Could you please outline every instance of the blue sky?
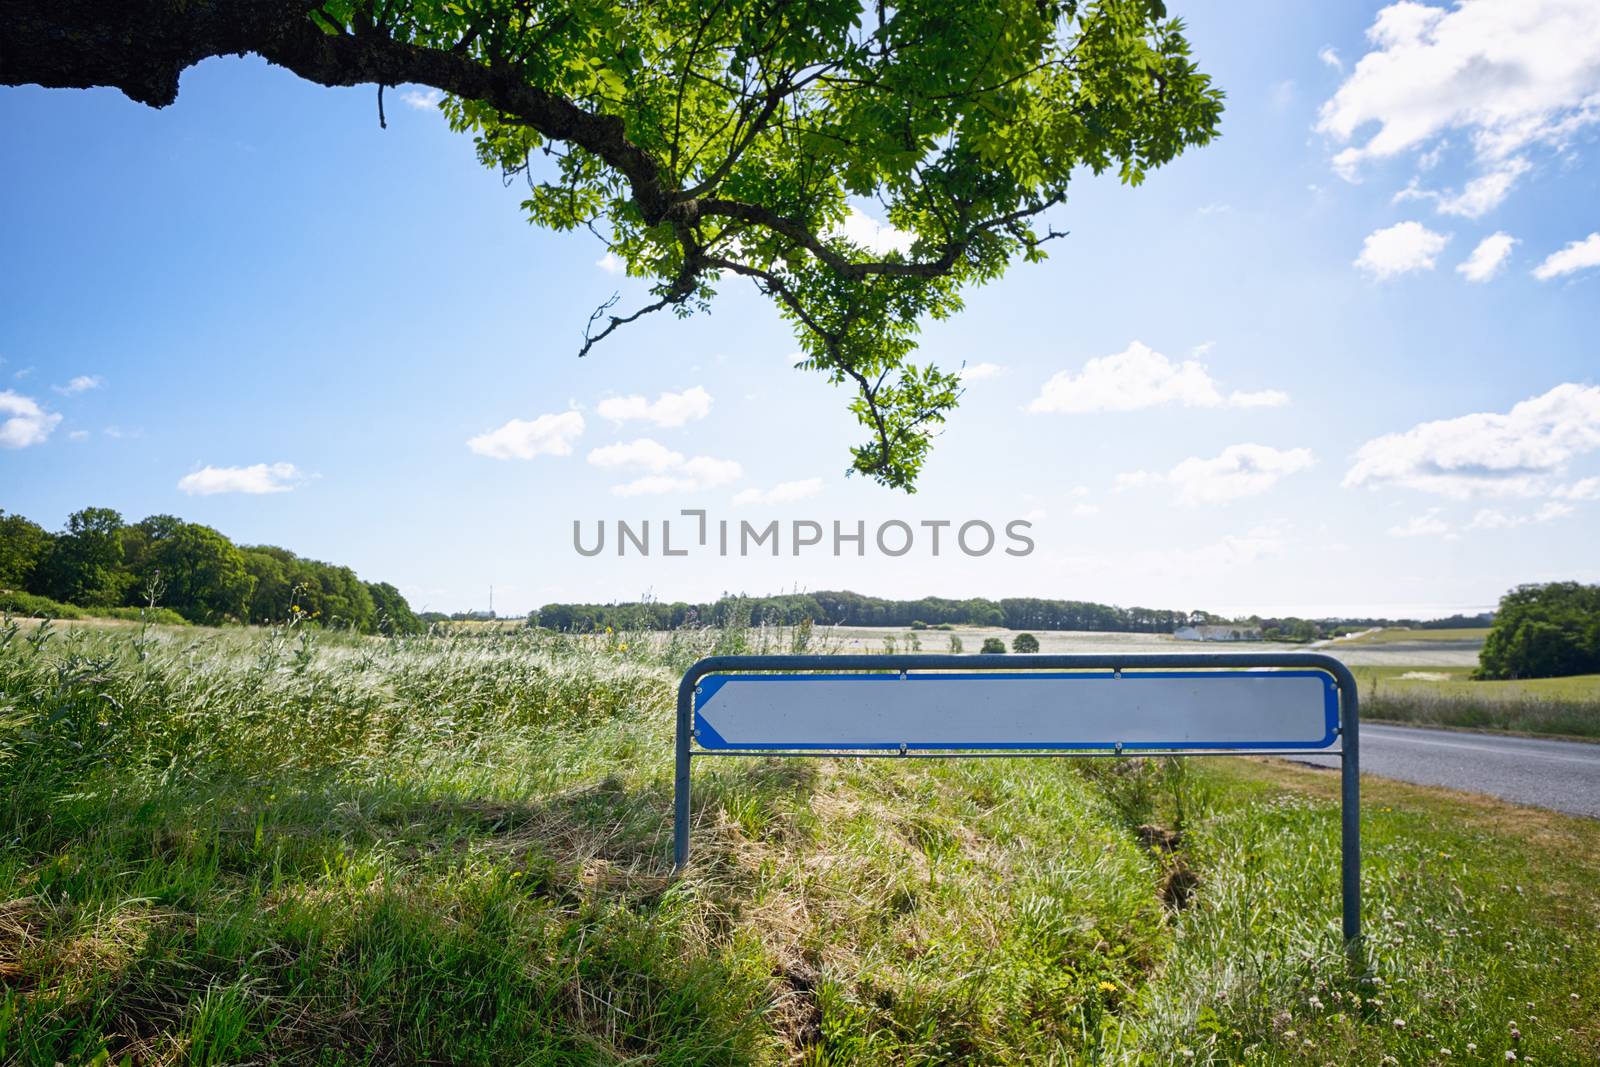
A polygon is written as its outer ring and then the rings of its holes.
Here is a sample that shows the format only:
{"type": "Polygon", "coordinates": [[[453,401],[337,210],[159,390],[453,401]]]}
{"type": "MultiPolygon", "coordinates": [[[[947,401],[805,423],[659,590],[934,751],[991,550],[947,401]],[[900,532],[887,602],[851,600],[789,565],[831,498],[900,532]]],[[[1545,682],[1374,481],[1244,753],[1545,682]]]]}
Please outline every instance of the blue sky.
{"type": "Polygon", "coordinates": [[[1581,0],[1471,0],[1455,8],[1417,4],[1181,3],[1198,60],[1229,93],[1222,138],[1129,189],[1085,175],[1054,222],[1071,232],[1048,260],[971,294],[964,315],[925,328],[920,358],[977,369],[912,498],[843,475],[858,432],[841,391],[790,367],[797,344],[763,298],[730,282],[709,316],[640,321],[579,360],[574,355],[590,309],[631,282],[608,271],[594,237],[542,233],[434,109],[391,89],[381,131],[373,91],[317,89],[254,59],[211,60],[185,74],[178,103],[158,113],[106,91],[0,90],[0,269],[6,280],[0,354],[0,506],[54,527],[89,503],[207,522],[239,541],[275,543],[397,583],[418,608],[483,607],[491,583],[503,612],[568,599],[679,598],[840,587],[886,595],[1038,595],[1229,611],[1410,614],[1482,609],[1517,582],[1600,576],[1600,386],[1600,150],[1600,8],[1581,0]],[[670,519],[687,507],[738,521],[1030,520],[1034,554],[854,556],[582,558],[572,548],[572,521],[670,519]]]}

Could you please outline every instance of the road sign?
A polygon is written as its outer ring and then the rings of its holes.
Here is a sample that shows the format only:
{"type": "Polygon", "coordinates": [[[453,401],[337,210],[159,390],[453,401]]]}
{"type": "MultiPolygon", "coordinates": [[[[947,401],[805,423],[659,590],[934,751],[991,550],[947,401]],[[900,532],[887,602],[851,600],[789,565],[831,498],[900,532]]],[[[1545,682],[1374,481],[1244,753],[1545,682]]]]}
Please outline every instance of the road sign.
{"type": "Polygon", "coordinates": [[[1321,653],[1214,653],[1099,655],[971,655],[725,656],[699,661],[686,672],[679,685],[676,727],[674,859],[680,871],[689,859],[691,757],[756,755],[952,758],[1039,755],[1047,756],[1292,754],[1315,751],[1341,758],[1341,854],[1344,939],[1353,966],[1360,968],[1358,696],[1355,680],[1343,662],[1321,653]]]}
{"type": "Polygon", "coordinates": [[[1339,700],[1333,677],[1321,671],[1170,672],[799,674],[719,674],[703,678],[696,687],[694,737],[705,749],[1112,749],[1328,748],[1338,740],[1339,700]]]}

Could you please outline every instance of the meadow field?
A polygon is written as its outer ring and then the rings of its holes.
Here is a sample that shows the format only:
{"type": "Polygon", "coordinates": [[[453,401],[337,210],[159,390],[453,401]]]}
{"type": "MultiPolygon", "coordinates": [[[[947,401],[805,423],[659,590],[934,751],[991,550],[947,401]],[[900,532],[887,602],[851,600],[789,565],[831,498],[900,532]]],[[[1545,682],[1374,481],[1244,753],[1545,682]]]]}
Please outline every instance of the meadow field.
{"type": "MultiPolygon", "coordinates": [[[[1255,641],[1205,643],[1177,641],[1169,635],[1067,631],[1035,631],[1042,653],[1209,652],[1267,652],[1312,651],[1330,654],[1348,664],[1360,683],[1363,715],[1375,721],[1600,740],[1600,675],[1509,681],[1477,681],[1470,678],[1488,630],[1474,628],[1425,630],[1378,629],[1350,637],[1307,644],[1255,641]]],[[[947,630],[912,631],[889,627],[834,627],[818,630],[813,639],[833,651],[874,652],[892,648],[902,651],[949,652],[953,636],[965,653],[978,652],[986,638],[998,638],[1009,647],[1019,631],[962,626],[947,630]]]]}
{"type": "Polygon", "coordinates": [[[704,653],[779,650],[771,633],[699,630],[656,642],[618,634],[589,640],[492,630],[389,640],[299,629],[58,628],[9,623],[0,638],[0,1062],[25,1064],[426,1063],[566,1064],[1299,1063],[1592,1063],[1600,1052],[1600,824],[1448,793],[1369,782],[1364,813],[1368,974],[1348,968],[1339,934],[1335,775],[1268,761],[1008,761],[708,760],[695,769],[695,858],[681,878],[670,872],[671,703],[677,673],[704,653]]]}

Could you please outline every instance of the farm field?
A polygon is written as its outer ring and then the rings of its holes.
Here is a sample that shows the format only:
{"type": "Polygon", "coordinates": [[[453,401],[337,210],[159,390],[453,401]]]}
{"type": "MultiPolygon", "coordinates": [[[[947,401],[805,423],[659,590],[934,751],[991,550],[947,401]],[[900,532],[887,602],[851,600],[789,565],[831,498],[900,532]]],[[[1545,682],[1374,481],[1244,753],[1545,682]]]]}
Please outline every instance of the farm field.
{"type": "Polygon", "coordinates": [[[1456,644],[1469,641],[1480,646],[1489,633],[1489,628],[1417,629],[1381,628],[1335,640],[1339,647],[1347,648],[1390,645],[1397,644],[1456,644]]]}
{"type": "MultiPolygon", "coordinates": [[[[1178,641],[1168,634],[1145,634],[1075,631],[1032,631],[1044,653],[1101,652],[1283,652],[1301,650],[1324,652],[1353,665],[1475,668],[1486,630],[1473,629],[1456,631],[1378,631],[1398,635],[1387,640],[1345,639],[1304,644],[1257,641],[1203,642],[1178,641]],[[1447,634],[1452,636],[1412,640],[1414,634],[1447,634]]],[[[882,651],[890,641],[900,650],[917,649],[926,652],[948,652],[952,635],[960,640],[964,652],[976,652],[987,638],[1000,638],[1008,648],[1019,631],[1000,628],[959,626],[950,631],[934,630],[911,631],[903,627],[841,627],[816,628],[817,639],[842,652],[882,651]]]]}
{"type": "Polygon", "coordinates": [[[695,859],[682,879],[670,877],[671,699],[677,672],[704,653],[749,651],[765,635],[707,630],[653,643],[483,632],[384,641],[298,630],[243,631],[10,628],[0,639],[0,1062],[263,1063],[1364,1063],[1592,1062],[1599,1053],[1600,823],[1406,786],[1369,783],[1364,817],[1369,978],[1350,974],[1339,945],[1335,775],[1270,762],[707,760],[695,770],[695,859]]]}

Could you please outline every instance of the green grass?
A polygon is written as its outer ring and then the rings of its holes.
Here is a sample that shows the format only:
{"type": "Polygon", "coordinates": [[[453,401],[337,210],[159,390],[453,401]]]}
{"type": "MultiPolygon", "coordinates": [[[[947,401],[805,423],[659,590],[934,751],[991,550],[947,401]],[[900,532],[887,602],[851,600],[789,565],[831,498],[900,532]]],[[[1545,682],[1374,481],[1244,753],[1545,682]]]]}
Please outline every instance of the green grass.
{"type": "Polygon", "coordinates": [[[1600,675],[1506,681],[1472,681],[1470,669],[1433,667],[1357,667],[1352,668],[1360,687],[1363,715],[1374,720],[1600,739],[1600,675]]]}
{"type": "Polygon", "coordinates": [[[1414,629],[1385,628],[1339,640],[1337,648],[1384,645],[1419,642],[1448,642],[1471,641],[1481,643],[1490,632],[1488,628],[1432,629],[1414,629]]]}
{"type": "Polygon", "coordinates": [[[1503,1062],[1506,1049],[1545,1064],[1593,1062],[1600,1049],[1594,1006],[1600,1002],[1600,823],[1371,786],[1365,823],[1371,979],[1348,973],[1338,936],[1337,811],[1325,774],[1258,762],[709,760],[695,767],[695,859],[684,878],[670,877],[671,699],[677,673],[698,654],[760,647],[765,635],[715,631],[644,643],[620,634],[582,641],[525,631],[379,640],[295,631],[10,629],[0,634],[0,1062],[660,1064],[831,1063],[1398,1063],[1503,1062]]]}

